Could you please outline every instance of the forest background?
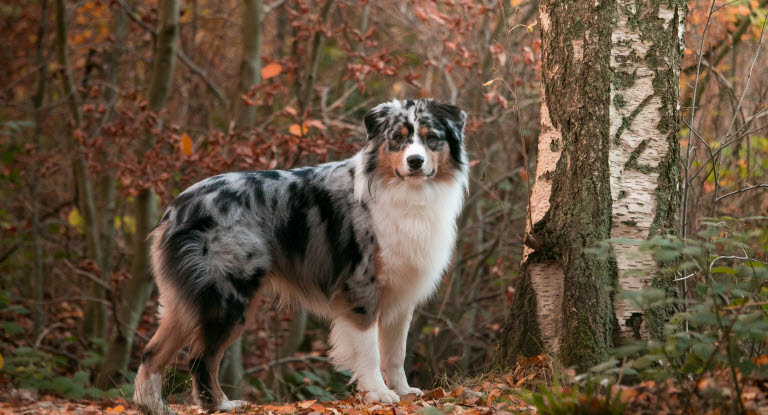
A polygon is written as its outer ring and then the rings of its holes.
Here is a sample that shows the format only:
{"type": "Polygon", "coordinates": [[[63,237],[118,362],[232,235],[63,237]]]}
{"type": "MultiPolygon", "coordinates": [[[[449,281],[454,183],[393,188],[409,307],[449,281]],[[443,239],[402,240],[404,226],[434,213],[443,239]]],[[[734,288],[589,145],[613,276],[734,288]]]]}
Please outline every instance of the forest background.
{"type": "MultiPolygon", "coordinates": [[[[353,155],[365,136],[361,116],[377,103],[394,98],[430,97],[460,105],[469,115],[466,142],[470,157],[471,185],[459,223],[459,240],[453,265],[436,297],[416,312],[409,336],[407,370],[411,384],[430,386],[460,376],[475,376],[497,370],[499,335],[508,314],[521,257],[540,126],[541,42],[537,0],[380,2],[288,0],[191,0],[180,2],[170,62],[152,62],[164,32],[156,30],[163,15],[158,1],[104,0],[6,0],[0,7],[0,198],[0,304],[2,372],[0,382],[5,393],[32,390],[74,399],[129,396],[140,352],[155,328],[156,295],[142,253],[146,234],[173,196],[198,180],[221,172],[294,167],[339,159],[353,155]],[[168,79],[153,78],[153,65],[170,65],[168,79]]],[[[685,179],[688,202],[681,213],[688,236],[711,228],[711,219],[768,217],[768,116],[768,59],[763,40],[767,0],[689,1],[680,85],[680,145],[685,150],[692,140],[688,120],[693,119],[696,134],[714,138],[684,154],[693,170],[685,179]],[[750,127],[731,144],[716,139],[731,128],[735,116],[750,127]],[[692,174],[712,159],[718,158],[717,174],[692,174]],[[689,111],[695,96],[695,118],[689,111]]],[[[346,397],[348,374],[333,372],[325,358],[327,325],[301,311],[280,309],[275,298],[265,297],[254,325],[227,354],[222,375],[229,394],[263,402],[346,397]]],[[[740,235],[757,260],[766,261],[768,229],[761,220],[745,220],[728,233],[740,235]]],[[[184,400],[190,383],[181,358],[167,387],[173,399],[184,400]]]]}

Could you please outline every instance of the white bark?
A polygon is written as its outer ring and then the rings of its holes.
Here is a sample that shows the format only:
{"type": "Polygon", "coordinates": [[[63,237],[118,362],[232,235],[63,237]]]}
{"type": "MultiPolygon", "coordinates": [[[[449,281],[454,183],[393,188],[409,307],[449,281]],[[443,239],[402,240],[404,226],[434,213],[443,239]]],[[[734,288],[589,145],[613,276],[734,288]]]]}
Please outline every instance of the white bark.
{"type": "MultiPolygon", "coordinates": [[[[609,155],[610,179],[613,208],[612,238],[627,238],[640,241],[648,239],[652,222],[655,216],[657,203],[655,191],[658,185],[657,165],[668,153],[667,131],[661,131],[658,126],[662,107],[661,98],[655,95],[653,83],[655,69],[645,65],[645,56],[652,44],[641,39],[639,29],[629,24],[624,9],[635,13],[635,2],[626,0],[619,0],[617,6],[619,11],[617,24],[612,34],[611,65],[612,70],[626,74],[633,74],[634,82],[625,88],[618,88],[611,84],[610,127],[610,151],[609,155]]],[[[656,271],[656,265],[650,253],[638,251],[637,245],[615,243],[613,247],[619,270],[619,291],[635,291],[646,287],[656,271]]],[[[642,312],[627,302],[616,299],[615,304],[616,315],[624,337],[630,337],[635,333],[626,323],[632,314],[642,312]]],[[[662,4],[659,17],[665,19],[668,25],[675,11],[666,10],[662,4]]],[[[647,327],[643,324],[640,333],[644,338],[648,336],[647,327]]]]}

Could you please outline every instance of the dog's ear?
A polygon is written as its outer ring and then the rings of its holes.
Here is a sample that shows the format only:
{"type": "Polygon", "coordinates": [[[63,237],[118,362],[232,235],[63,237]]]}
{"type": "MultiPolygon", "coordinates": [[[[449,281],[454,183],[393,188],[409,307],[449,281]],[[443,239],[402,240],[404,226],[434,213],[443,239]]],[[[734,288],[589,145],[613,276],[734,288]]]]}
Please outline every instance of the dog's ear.
{"type": "Polygon", "coordinates": [[[435,101],[430,101],[428,105],[429,111],[441,121],[447,128],[450,133],[459,141],[463,141],[464,129],[466,122],[467,114],[456,105],[450,104],[439,103],[435,101]]]}
{"type": "Polygon", "coordinates": [[[364,122],[367,132],[367,139],[370,140],[380,135],[383,131],[385,126],[385,122],[389,113],[389,106],[386,104],[380,104],[375,107],[364,116],[364,122]]]}

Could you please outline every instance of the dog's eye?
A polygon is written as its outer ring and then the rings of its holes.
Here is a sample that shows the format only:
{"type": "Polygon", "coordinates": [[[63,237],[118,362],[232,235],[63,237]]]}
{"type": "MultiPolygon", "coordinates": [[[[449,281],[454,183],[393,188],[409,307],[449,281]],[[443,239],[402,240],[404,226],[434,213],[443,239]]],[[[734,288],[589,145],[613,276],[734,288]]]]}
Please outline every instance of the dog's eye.
{"type": "Polygon", "coordinates": [[[399,132],[397,132],[392,136],[392,140],[396,142],[401,142],[404,138],[403,134],[399,132]]]}
{"type": "Polygon", "coordinates": [[[434,133],[428,133],[425,140],[428,146],[433,149],[439,144],[439,140],[438,136],[434,133]]]}

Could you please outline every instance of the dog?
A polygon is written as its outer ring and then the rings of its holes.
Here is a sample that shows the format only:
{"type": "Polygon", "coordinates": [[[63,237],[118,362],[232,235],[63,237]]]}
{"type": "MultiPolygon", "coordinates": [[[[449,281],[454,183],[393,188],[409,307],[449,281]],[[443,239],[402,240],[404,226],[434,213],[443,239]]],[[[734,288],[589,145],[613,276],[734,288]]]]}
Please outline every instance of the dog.
{"type": "Polygon", "coordinates": [[[159,294],[159,327],[144,350],[135,383],[135,402],[142,413],[156,415],[173,413],[160,397],[164,371],[181,347],[192,345],[190,367],[195,397],[205,411],[230,411],[246,405],[245,401],[229,401],[216,381],[223,352],[240,335],[256,311],[255,297],[266,288],[272,288],[279,296],[331,321],[329,357],[337,368],[351,371],[365,402],[397,403],[403,395],[422,392],[409,385],[403,368],[408,330],[415,307],[433,295],[452,257],[456,236],[456,223],[467,190],[469,169],[464,142],[466,115],[459,107],[429,99],[396,100],[378,105],[363,117],[367,135],[363,148],[350,159],[291,170],[229,173],[208,178],[189,187],[172,202],[151,234],[150,258],[159,294]]]}

